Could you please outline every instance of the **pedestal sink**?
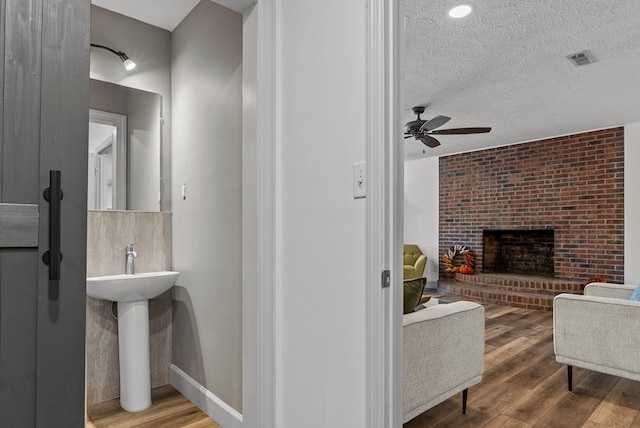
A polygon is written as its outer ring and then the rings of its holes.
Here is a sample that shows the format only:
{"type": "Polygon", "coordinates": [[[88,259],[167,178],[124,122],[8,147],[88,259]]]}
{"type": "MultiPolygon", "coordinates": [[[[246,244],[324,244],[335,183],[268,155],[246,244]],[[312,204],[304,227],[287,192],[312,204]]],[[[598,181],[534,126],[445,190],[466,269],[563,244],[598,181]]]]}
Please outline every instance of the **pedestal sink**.
{"type": "Polygon", "coordinates": [[[159,272],[105,276],[87,278],[87,294],[95,298],[117,302],[118,312],[119,357],[120,371],[120,402],[123,409],[132,412],[143,411],[151,406],[150,356],[149,345],[149,299],[156,297],[171,288],[179,276],[179,272],[163,271],[159,272]]]}

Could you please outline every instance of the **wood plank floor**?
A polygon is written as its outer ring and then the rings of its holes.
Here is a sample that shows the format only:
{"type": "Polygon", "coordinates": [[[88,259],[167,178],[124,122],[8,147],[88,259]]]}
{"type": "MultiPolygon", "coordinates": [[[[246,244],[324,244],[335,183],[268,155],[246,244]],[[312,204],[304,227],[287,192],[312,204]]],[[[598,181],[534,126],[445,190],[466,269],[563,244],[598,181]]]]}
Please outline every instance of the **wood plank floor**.
{"type": "Polygon", "coordinates": [[[142,412],[132,413],[124,411],[120,406],[119,399],[112,400],[88,406],[86,428],[221,428],[221,426],[211,419],[197,407],[189,401],[170,385],[166,385],[152,389],[152,407],[142,412]]]}
{"type": "Polygon", "coordinates": [[[574,392],[567,392],[566,366],[556,362],[553,350],[552,329],[552,312],[486,304],[485,356],[485,369],[482,382],[469,388],[468,404],[466,416],[461,414],[461,394],[458,394],[405,424],[403,428],[452,427],[512,427],[516,428],[585,427],[591,428],[618,427],[640,427],[640,383],[575,367],[573,375],[574,392]]]}
{"type": "MultiPolygon", "coordinates": [[[[640,383],[574,367],[574,392],[567,392],[566,366],[556,363],[552,344],[552,312],[540,311],[487,304],[486,309],[485,350],[485,370],[482,382],[469,388],[467,415],[461,413],[461,394],[456,395],[405,424],[403,428],[460,427],[482,427],[547,428],[554,427],[571,428],[640,427],[640,383]]],[[[87,428],[131,428],[135,427],[198,428],[220,428],[220,426],[168,385],[152,390],[153,406],[145,412],[129,413],[121,409],[118,399],[88,406],[87,428]]]]}

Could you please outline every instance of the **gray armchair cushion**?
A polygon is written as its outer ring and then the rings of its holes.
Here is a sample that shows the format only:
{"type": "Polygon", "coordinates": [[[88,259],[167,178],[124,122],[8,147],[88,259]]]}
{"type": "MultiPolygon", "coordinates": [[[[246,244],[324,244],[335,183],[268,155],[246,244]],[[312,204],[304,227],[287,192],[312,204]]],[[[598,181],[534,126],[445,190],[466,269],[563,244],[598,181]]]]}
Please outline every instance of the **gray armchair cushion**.
{"type": "Polygon", "coordinates": [[[594,296],[624,299],[628,299],[634,291],[635,287],[636,286],[610,283],[595,283],[595,282],[587,285],[584,291],[584,295],[589,296],[594,296]]]}
{"type": "Polygon", "coordinates": [[[560,294],[554,298],[554,348],[557,362],[640,381],[640,342],[638,334],[640,330],[640,302],[627,300],[635,286],[628,286],[612,284],[592,283],[585,290],[585,295],[560,294]],[[617,297],[601,297],[604,295],[617,297]]]}
{"type": "Polygon", "coordinates": [[[404,369],[403,382],[403,422],[406,422],[452,396],[481,381],[484,368],[484,307],[474,302],[461,301],[448,304],[440,304],[403,316],[403,365],[404,369]]]}

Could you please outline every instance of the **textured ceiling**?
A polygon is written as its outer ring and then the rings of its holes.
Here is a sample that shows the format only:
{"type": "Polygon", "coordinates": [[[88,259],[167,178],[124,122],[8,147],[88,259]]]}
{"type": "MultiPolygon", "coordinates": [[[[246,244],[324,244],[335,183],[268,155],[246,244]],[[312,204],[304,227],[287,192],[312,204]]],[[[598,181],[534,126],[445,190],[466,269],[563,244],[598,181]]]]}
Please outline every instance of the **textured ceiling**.
{"type": "Polygon", "coordinates": [[[454,3],[450,0],[405,0],[405,120],[413,120],[412,105],[427,105],[423,120],[442,114],[453,118],[441,128],[488,126],[493,128],[490,134],[437,136],[442,146],[432,149],[413,139],[404,140],[406,159],[442,155],[619,125],[640,121],[640,0],[605,1],[601,0],[472,0],[465,3],[474,5],[474,12],[466,18],[455,20],[447,17],[447,11],[454,3]],[[587,49],[591,51],[597,63],[576,68],[565,56],[587,49]]]}
{"type": "MultiPolygon", "coordinates": [[[[474,13],[457,21],[448,17],[447,12],[454,0],[405,0],[405,120],[413,120],[412,105],[427,105],[423,120],[443,114],[453,119],[441,128],[485,126],[493,127],[490,134],[437,136],[443,145],[432,149],[413,139],[404,140],[406,159],[412,159],[461,152],[630,123],[640,121],[640,0],[471,0],[465,2],[474,6],[474,13]],[[591,51],[597,62],[577,69],[565,56],[587,49],[591,51]]],[[[91,0],[96,5],[172,31],[200,0],[91,0]]],[[[242,13],[253,4],[254,0],[215,0],[220,4],[242,13]]]]}
{"type": "MultiPolygon", "coordinates": [[[[177,26],[201,0],[92,0],[91,3],[95,5],[149,24],[172,32],[177,26]]],[[[216,0],[214,2],[240,13],[244,13],[251,5],[255,3],[255,0],[216,0]]]]}

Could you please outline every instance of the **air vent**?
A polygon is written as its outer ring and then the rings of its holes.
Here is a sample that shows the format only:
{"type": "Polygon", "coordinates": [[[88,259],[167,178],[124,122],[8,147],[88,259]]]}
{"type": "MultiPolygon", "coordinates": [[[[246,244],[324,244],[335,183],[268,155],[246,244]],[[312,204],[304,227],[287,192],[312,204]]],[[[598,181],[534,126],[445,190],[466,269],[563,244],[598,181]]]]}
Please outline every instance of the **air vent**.
{"type": "Polygon", "coordinates": [[[576,67],[584,66],[596,62],[596,61],[591,52],[587,50],[579,52],[566,56],[576,67]]]}

